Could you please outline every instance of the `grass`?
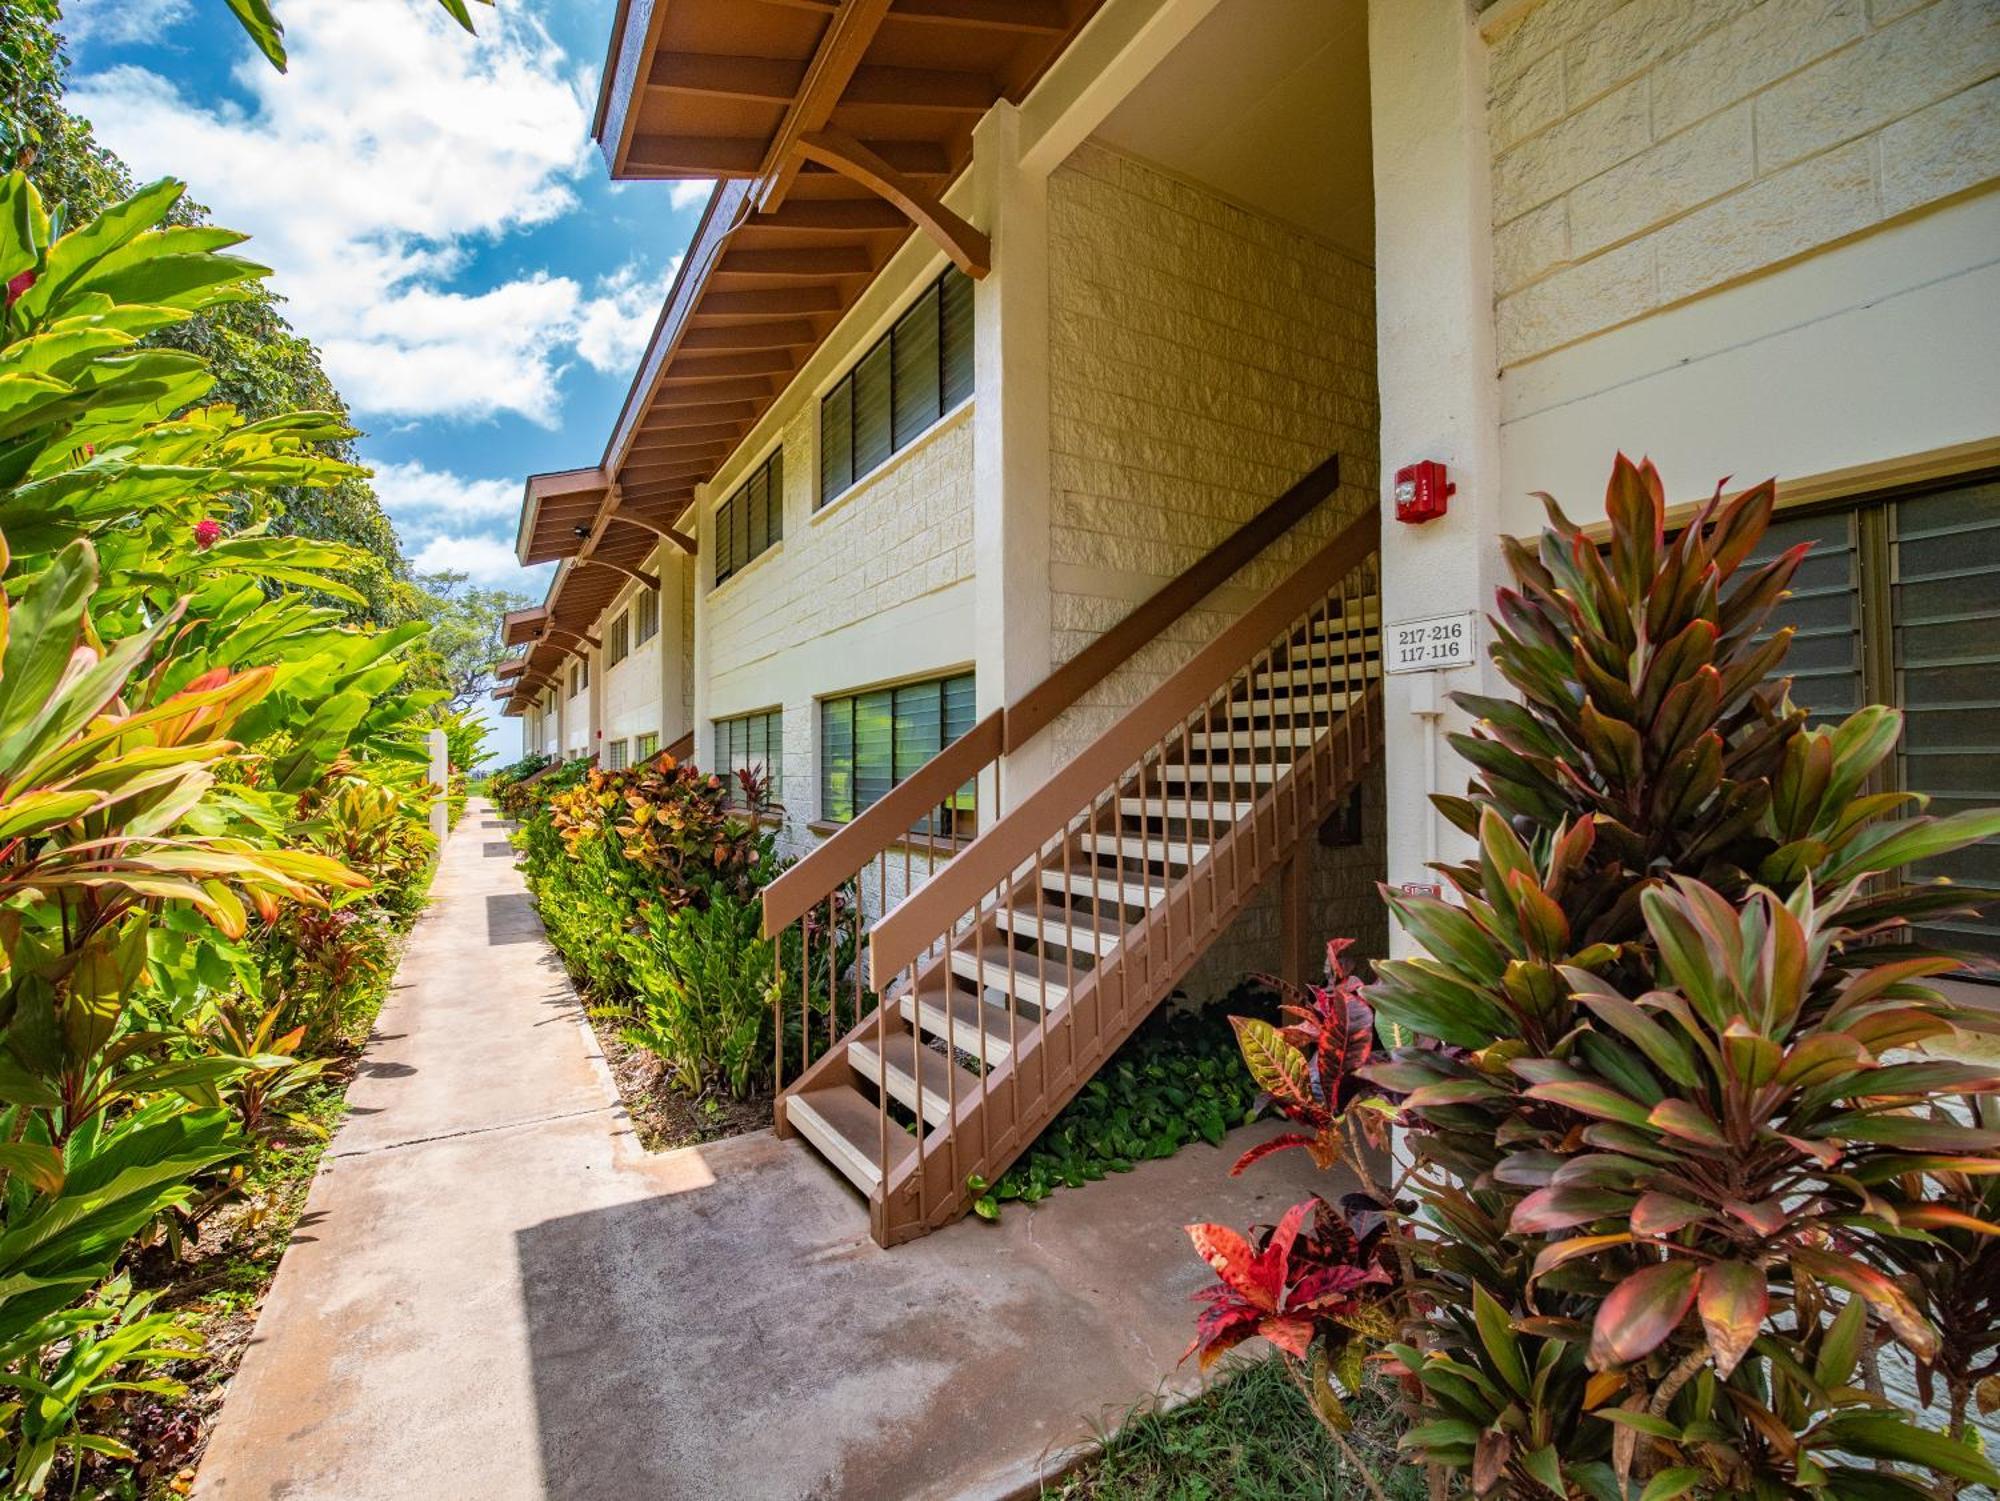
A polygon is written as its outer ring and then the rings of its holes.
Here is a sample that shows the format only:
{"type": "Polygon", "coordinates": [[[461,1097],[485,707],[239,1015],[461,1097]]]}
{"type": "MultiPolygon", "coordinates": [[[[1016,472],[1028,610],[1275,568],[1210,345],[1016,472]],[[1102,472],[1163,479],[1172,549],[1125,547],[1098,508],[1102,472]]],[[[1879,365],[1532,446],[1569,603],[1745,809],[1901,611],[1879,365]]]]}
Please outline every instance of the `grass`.
{"type": "MultiPolygon", "coordinates": [[[[1243,1367],[1192,1402],[1166,1412],[1152,1406],[1135,1409],[1106,1441],[1102,1452],[1043,1488],[1043,1501],[1370,1501],[1370,1492],[1312,1414],[1278,1358],[1243,1367]]],[[[1426,1493],[1422,1472],[1397,1453],[1394,1442],[1398,1419],[1386,1398],[1365,1396],[1347,1440],[1370,1466],[1391,1501],[1422,1501],[1426,1493]]]]}

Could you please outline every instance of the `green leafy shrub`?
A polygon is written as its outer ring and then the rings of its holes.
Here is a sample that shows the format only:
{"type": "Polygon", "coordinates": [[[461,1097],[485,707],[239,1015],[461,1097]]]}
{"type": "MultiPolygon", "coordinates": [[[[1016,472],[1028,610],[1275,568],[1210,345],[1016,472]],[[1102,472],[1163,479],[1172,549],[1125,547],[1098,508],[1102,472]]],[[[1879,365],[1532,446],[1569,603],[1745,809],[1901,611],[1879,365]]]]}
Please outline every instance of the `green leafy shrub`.
{"type": "Polygon", "coordinates": [[[998,1180],[981,1191],[973,1207],[983,1218],[996,1218],[1006,1201],[1038,1202],[1057,1189],[1099,1180],[1109,1173],[1129,1171],[1140,1162],[1168,1157],[1195,1140],[1220,1147],[1228,1130],[1255,1120],[1262,1111],[1258,1088],[1242,1066],[1228,1014],[1232,1009],[1246,1011],[1260,1020],[1274,1014],[1278,997],[1268,986],[1250,982],[1216,1004],[1198,1009],[1163,1007],[1146,1020],[998,1180]]]}
{"type": "Polygon", "coordinates": [[[772,988],[775,983],[774,942],[761,936],[761,904],[756,900],[719,893],[703,904],[649,903],[632,931],[620,933],[617,948],[636,1002],[622,1030],[627,1041],[662,1057],[680,1088],[695,1096],[718,1088],[742,1099],[760,1082],[768,1082],[772,1064],[772,988]]]}
{"type": "MultiPolygon", "coordinates": [[[[1402,1045],[1361,1073],[1394,1100],[1407,1158],[1376,1202],[1397,1205],[1394,1242],[1404,1338],[1385,1342],[1411,1396],[1407,1447],[1484,1495],[1719,1496],[1925,1497],[2000,1478],[1964,1435],[1971,1381],[1999,1339],[1987,1300],[1966,1296],[1957,1268],[1926,1278],[1910,1263],[1947,1261],[2000,1233],[1983,1188],[2000,1169],[1996,1070],[1910,1052],[1963,1030],[2000,1031],[2000,1007],[1949,998],[1927,982],[1962,962],[1900,942],[1911,920],[1993,901],[2000,893],[1902,879],[1902,868],[2000,833],[2000,812],[1923,817],[1919,797],[1866,790],[1897,742],[1900,716],[1872,706],[1825,730],[1808,729],[1777,669],[1791,632],[1759,637],[1804,551],[1746,570],[1772,510],[1772,486],[1709,502],[1671,539],[1658,475],[1619,458],[1607,497],[1611,540],[1602,550],[1554,505],[1540,545],[1506,544],[1515,587],[1499,592],[1492,656],[1520,700],[1461,696],[1479,725],[1453,742],[1478,772],[1469,796],[1437,802],[1477,843],[1477,858],[1445,870],[1457,902],[1384,892],[1424,956],[1381,963],[1368,999],[1402,1045]],[[1863,1380],[1873,1353],[1893,1346],[1951,1390],[1946,1433],[1926,1429],[1863,1380]]],[[[1310,1064],[1286,1043],[1253,1065],[1296,1080],[1310,1064]]],[[[1388,1105],[1361,1095],[1328,1122],[1349,1133],[1388,1105]]],[[[1305,1301],[1315,1337],[1338,1341],[1305,1301]]]]}

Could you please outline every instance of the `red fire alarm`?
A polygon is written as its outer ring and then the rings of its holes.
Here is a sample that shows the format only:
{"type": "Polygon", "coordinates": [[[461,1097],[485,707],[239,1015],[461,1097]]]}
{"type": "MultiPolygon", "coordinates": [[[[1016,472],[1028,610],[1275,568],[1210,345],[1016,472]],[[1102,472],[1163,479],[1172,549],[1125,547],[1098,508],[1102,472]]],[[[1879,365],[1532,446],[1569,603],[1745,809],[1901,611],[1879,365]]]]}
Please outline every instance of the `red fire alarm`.
{"type": "Polygon", "coordinates": [[[1394,488],[1395,516],[1401,522],[1422,523],[1446,515],[1448,497],[1455,492],[1456,486],[1447,480],[1446,466],[1440,462],[1426,460],[1399,469],[1395,475],[1394,488]]]}

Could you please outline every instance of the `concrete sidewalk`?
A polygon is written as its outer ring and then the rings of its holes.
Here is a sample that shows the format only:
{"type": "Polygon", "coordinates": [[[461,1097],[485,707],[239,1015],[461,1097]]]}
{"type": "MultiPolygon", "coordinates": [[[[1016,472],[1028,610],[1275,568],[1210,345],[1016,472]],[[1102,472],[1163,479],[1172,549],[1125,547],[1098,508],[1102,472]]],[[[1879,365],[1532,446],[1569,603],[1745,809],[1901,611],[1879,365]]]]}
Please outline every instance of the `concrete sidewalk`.
{"type": "Polygon", "coordinates": [[[997,1496],[1031,1486],[1043,1464],[1160,1387],[1193,1379],[1176,1362],[1192,1331],[1191,1293],[1208,1279],[1180,1227],[1191,1218],[1267,1222],[1307,1191],[1330,1188],[1299,1152],[1231,1181],[1226,1168],[1247,1137],[1008,1211],[998,1227],[971,1220],[889,1253],[872,1245],[861,1200],[803,1144],[758,1134],[655,1156],[637,1146],[569,984],[543,937],[496,815],[476,800],[447,846],[430,910],[418,925],[295,1241],[287,1253],[196,1481],[198,1497],[370,1500],[377,1498],[868,1498],[997,1496]]]}

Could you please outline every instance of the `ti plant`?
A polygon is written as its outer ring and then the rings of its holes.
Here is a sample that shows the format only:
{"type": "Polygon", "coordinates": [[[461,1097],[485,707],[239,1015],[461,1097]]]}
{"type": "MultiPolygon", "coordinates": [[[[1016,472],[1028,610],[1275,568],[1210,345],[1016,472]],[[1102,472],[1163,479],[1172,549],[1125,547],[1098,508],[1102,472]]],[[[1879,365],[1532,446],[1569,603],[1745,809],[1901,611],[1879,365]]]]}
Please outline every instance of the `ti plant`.
{"type": "Polygon", "coordinates": [[[2000,1171],[1999,1070],[1941,1055],[1954,1034],[2000,1031],[2000,1012],[1930,984],[1964,962],[1905,942],[1912,919],[1978,906],[2000,894],[1904,877],[1904,868],[2000,833],[2000,812],[1927,817],[1917,796],[1879,789],[1901,717],[1879,706],[1814,730],[1776,677],[1791,632],[1765,632],[1802,552],[1748,567],[1774,505],[1771,485],[1707,502],[1671,536],[1657,473],[1620,457],[1610,483],[1603,545],[1543,497],[1551,520],[1538,545],[1505,544],[1514,587],[1499,592],[1491,657],[1519,698],[1458,697],[1479,722],[1452,742],[1477,771],[1467,796],[1437,801],[1476,844],[1473,859],[1443,869],[1456,900],[1383,893],[1422,955],[1379,964],[1369,1000],[1410,1041],[1363,1071],[1398,1100],[1407,1189],[1419,1206],[1400,1223],[1419,1273],[1405,1287],[1423,1327],[1388,1352],[1423,1407],[1405,1444],[1482,1495],[1926,1497],[2000,1479],[1965,1431],[1966,1410],[2000,1343],[1991,1302],[1969,1281],[2000,1234],[1988,1186],[2000,1171]],[[1946,1381],[1952,1410],[1930,1423],[1888,1399],[1873,1372],[1896,1361],[1946,1381]]]}

